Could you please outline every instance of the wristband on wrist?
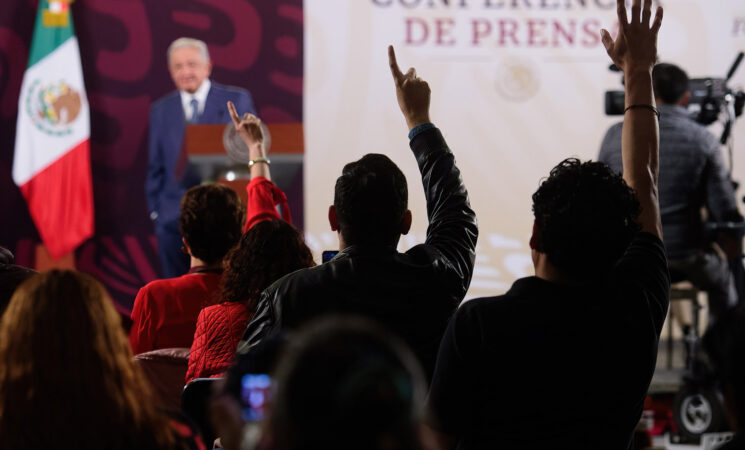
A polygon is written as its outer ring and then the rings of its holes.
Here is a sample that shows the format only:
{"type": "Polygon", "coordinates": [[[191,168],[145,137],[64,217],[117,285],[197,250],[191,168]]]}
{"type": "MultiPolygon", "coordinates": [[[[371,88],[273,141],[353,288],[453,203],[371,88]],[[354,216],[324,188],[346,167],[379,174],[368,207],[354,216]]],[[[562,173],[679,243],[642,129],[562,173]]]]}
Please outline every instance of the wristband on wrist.
{"type": "Polygon", "coordinates": [[[625,108],[624,113],[624,114],[630,110],[633,109],[646,109],[650,110],[655,113],[659,120],[660,114],[657,108],[651,105],[645,104],[633,104],[625,108]]]}
{"type": "Polygon", "coordinates": [[[260,157],[255,159],[249,160],[248,165],[250,167],[254,165],[254,164],[263,163],[270,165],[270,160],[264,157],[260,157]]]}
{"type": "Polygon", "coordinates": [[[415,136],[429,129],[436,128],[434,124],[430,122],[428,122],[417,125],[411,129],[408,136],[411,141],[415,136]]]}

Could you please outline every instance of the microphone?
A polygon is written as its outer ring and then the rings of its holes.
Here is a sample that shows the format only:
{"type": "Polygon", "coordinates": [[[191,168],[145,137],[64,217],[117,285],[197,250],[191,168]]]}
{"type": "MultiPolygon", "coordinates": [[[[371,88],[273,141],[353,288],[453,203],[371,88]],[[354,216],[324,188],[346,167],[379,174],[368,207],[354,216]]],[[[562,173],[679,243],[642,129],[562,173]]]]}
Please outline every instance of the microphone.
{"type": "Polygon", "coordinates": [[[726,79],[726,81],[729,81],[734,74],[737,69],[745,56],[745,53],[741,51],[742,52],[739,52],[733,64],[728,72],[726,79]]]}

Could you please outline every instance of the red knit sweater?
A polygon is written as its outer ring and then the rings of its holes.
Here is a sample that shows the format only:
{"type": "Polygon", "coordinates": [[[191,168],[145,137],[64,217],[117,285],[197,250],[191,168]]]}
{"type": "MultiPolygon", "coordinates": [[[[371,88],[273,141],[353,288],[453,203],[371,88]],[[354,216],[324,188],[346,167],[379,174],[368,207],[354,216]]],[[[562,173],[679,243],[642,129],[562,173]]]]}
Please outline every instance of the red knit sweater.
{"type": "Polygon", "coordinates": [[[233,361],[235,356],[237,345],[253,313],[248,314],[246,306],[243,302],[224,302],[203,309],[199,315],[189,358],[185,383],[188,384],[192,379],[219,376],[229,368],[233,361]]]}

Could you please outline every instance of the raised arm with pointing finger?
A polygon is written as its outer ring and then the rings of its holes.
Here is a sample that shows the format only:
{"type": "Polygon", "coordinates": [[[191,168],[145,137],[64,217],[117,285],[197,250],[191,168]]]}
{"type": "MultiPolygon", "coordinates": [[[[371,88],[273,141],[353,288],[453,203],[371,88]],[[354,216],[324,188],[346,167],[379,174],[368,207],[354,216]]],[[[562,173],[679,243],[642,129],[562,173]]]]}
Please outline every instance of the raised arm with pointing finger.
{"type": "Polygon", "coordinates": [[[236,131],[249,149],[249,169],[251,178],[258,177],[263,177],[271,181],[269,166],[270,161],[266,157],[266,150],[264,144],[264,139],[261,120],[256,116],[247,112],[241,118],[236,110],[235,105],[231,102],[226,103],[236,131]]]}
{"type": "Polygon", "coordinates": [[[388,49],[389,64],[396,88],[396,94],[399,106],[404,116],[410,131],[418,125],[430,123],[429,113],[430,99],[431,92],[428,83],[417,76],[416,71],[413,67],[408,70],[406,74],[402,73],[397,63],[394,47],[390,45],[388,49]]]}
{"type": "Polygon", "coordinates": [[[267,157],[264,144],[263,125],[260,119],[254,115],[246,112],[240,117],[234,104],[229,101],[227,107],[234,126],[239,135],[249,149],[249,169],[251,180],[247,186],[247,214],[244,232],[256,223],[263,220],[282,219],[291,223],[291,219],[286,194],[272,183],[269,166],[271,161],[267,157]],[[277,205],[282,205],[283,215],[281,218],[276,208],[277,205]]]}
{"type": "Polygon", "coordinates": [[[431,93],[428,83],[417,76],[416,70],[412,67],[404,74],[399,68],[393,46],[388,46],[389,64],[394,81],[398,103],[409,128],[410,145],[417,159],[421,173],[426,196],[429,225],[427,232],[426,244],[434,245],[451,260],[454,270],[450,274],[461,278],[458,297],[465,296],[472,275],[475,256],[474,248],[477,235],[476,219],[468,200],[468,195],[455,162],[454,156],[447,146],[441,133],[430,121],[429,113],[431,93]]]}

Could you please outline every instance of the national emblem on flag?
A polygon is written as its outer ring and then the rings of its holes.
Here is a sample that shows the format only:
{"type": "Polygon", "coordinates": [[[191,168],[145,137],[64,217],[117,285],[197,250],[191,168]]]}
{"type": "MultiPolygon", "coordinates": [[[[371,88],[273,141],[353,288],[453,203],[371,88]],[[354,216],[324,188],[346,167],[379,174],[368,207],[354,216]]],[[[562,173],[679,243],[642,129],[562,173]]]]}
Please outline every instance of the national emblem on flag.
{"type": "Polygon", "coordinates": [[[25,198],[32,218],[43,241],[53,258],[60,258],[74,249],[93,234],[94,224],[92,186],[90,167],[90,115],[85,89],[78,45],[70,15],[69,0],[54,1],[40,0],[29,59],[20,92],[13,166],[13,178],[25,198]]]}

